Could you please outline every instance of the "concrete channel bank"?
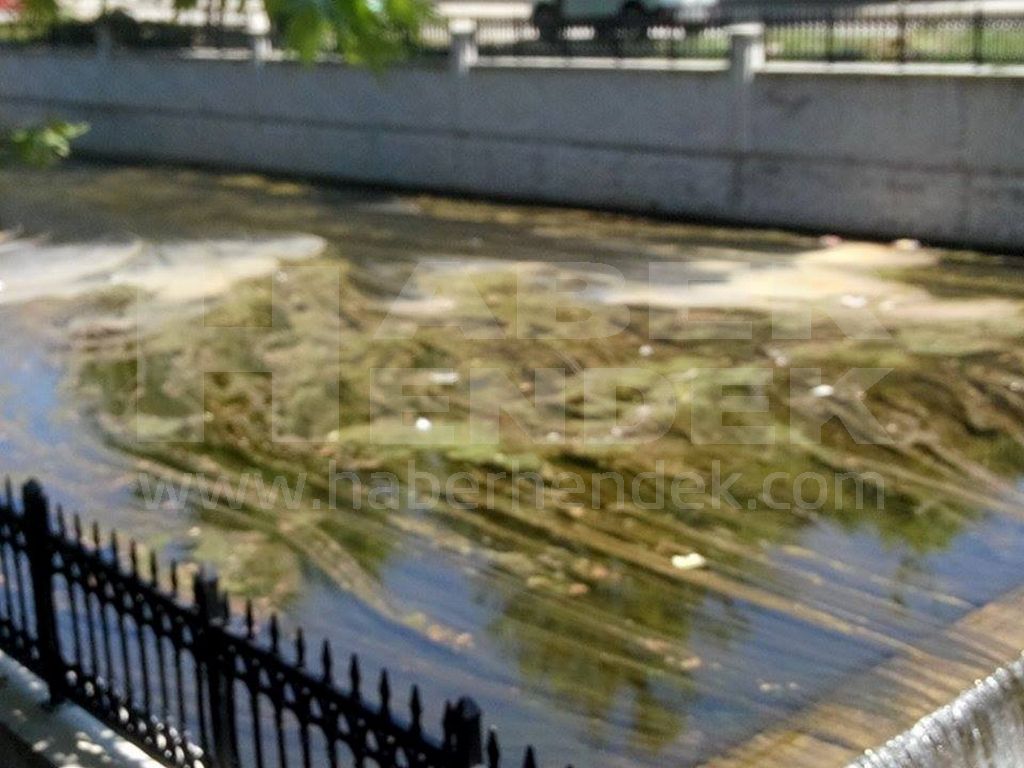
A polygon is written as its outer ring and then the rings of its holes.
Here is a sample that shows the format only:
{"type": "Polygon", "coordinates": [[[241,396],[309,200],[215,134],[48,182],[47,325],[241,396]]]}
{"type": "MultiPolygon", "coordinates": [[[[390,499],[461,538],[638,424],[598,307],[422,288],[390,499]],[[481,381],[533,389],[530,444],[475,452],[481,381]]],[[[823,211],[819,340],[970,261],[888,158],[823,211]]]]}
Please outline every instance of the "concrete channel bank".
{"type": "Polygon", "coordinates": [[[158,764],[77,707],[67,704],[54,709],[48,706],[48,694],[45,684],[5,654],[0,653],[0,765],[4,768],[162,768],[158,764]]]}
{"type": "Polygon", "coordinates": [[[476,59],[472,41],[457,35],[450,63],[398,66],[380,74],[334,64],[306,67],[292,62],[136,53],[0,48],[0,121],[13,122],[51,116],[88,120],[93,128],[80,146],[93,155],[314,175],[348,181],[757,224],[1016,249],[1024,242],[1024,131],[1024,68],[989,68],[970,65],[765,64],[758,30],[743,28],[734,37],[732,61],[651,62],[476,59]]]}

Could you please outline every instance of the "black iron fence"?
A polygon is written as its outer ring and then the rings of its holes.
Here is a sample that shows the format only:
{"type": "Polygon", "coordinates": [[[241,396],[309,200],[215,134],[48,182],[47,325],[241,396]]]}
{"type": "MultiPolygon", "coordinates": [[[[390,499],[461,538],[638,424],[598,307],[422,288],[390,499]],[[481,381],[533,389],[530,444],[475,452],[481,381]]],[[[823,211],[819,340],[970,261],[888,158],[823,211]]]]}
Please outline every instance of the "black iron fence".
{"type": "MultiPolygon", "coordinates": [[[[1024,63],[1024,14],[933,12],[929,7],[900,4],[878,6],[816,5],[805,4],[749,7],[719,6],[703,16],[668,20],[655,17],[611,18],[601,23],[582,24],[555,18],[539,23],[530,19],[507,20],[487,19],[478,21],[476,35],[481,56],[706,59],[725,59],[730,53],[730,26],[754,21],[764,25],[767,57],[772,60],[903,62],[1024,63]]],[[[416,47],[424,53],[446,51],[451,41],[444,23],[427,24],[416,47]]]]}
{"type": "Polygon", "coordinates": [[[768,13],[764,16],[766,52],[769,59],[794,60],[893,62],[897,63],[916,62],[996,64],[1024,63],[1024,14],[999,14],[984,12],[936,12],[927,6],[900,3],[866,8],[839,6],[792,8],[768,13]]]}
{"type": "MultiPolygon", "coordinates": [[[[52,516],[42,489],[34,480],[24,485],[19,511],[8,480],[0,507],[0,648],[46,681],[53,703],[73,701],[165,765],[175,768],[408,768],[500,768],[501,752],[493,729],[484,744],[480,709],[468,698],[447,704],[436,737],[424,722],[420,691],[414,686],[406,706],[394,701],[387,670],[382,671],[375,692],[367,692],[357,658],[349,658],[344,689],[337,684],[331,645],[323,643],[315,672],[301,631],[286,644],[275,616],[260,632],[250,602],[242,617],[234,617],[216,579],[200,572],[192,578],[190,598],[183,596],[176,565],[162,577],[155,555],[143,562],[133,541],[123,553],[115,531],[103,538],[97,525],[86,533],[77,514],[69,524],[60,507],[52,516]]],[[[537,768],[533,749],[527,748],[523,768],[537,768]]]]}
{"type": "MultiPolygon", "coordinates": [[[[535,14],[533,19],[478,19],[476,37],[481,55],[513,57],[723,59],[729,55],[731,25],[755,21],[764,24],[767,57],[777,61],[954,62],[986,64],[1024,64],[1024,12],[934,10],[939,6],[909,2],[872,5],[803,3],[720,6],[674,18],[663,14],[623,13],[598,22],[580,23],[557,14],[535,14]]],[[[191,47],[252,48],[252,41],[245,29],[220,26],[185,26],[170,22],[137,22],[120,11],[95,22],[65,21],[45,28],[13,17],[0,24],[0,43],[66,46],[96,46],[102,38],[117,47],[140,49],[182,49],[191,47]]],[[[448,54],[452,42],[447,20],[426,22],[415,38],[406,41],[410,57],[439,57],[448,54]]],[[[634,3],[624,2],[623,9],[640,7],[634,3]]]]}

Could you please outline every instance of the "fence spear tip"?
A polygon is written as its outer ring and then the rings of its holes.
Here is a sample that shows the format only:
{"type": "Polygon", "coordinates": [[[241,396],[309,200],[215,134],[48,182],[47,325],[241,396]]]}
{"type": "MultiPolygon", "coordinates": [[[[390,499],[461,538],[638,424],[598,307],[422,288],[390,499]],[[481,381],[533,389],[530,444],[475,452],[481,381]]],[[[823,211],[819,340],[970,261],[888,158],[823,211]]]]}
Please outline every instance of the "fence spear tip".
{"type": "Polygon", "coordinates": [[[356,654],[352,654],[349,667],[349,674],[352,692],[352,696],[358,698],[360,694],[361,672],[360,674],[358,655],[356,654]]]}
{"type": "Polygon", "coordinates": [[[278,652],[280,640],[280,629],[277,614],[272,614],[270,620],[269,633],[270,631],[271,648],[274,652],[278,652]]]}
{"type": "Polygon", "coordinates": [[[410,710],[412,717],[413,726],[417,729],[421,728],[422,705],[419,688],[415,683],[412,687],[410,705],[410,710]]]}
{"type": "Polygon", "coordinates": [[[253,639],[255,635],[255,620],[253,603],[251,598],[247,598],[245,604],[245,616],[246,634],[249,639],[253,639]]]}
{"type": "Polygon", "coordinates": [[[331,682],[333,679],[333,657],[331,647],[328,640],[324,640],[322,645],[321,660],[324,680],[331,682]]]}
{"type": "Polygon", "coordinates": [[[500,747],[498,741],[496,728],[492,727],[489,731],[486,748],[488,759],[488,768],[499,768],[500,758],[500,747]]]}
{"type": "Polygon", "coordinates": [[[391,691],[389,677],[387,668],[381,670],[379,686],[379,694],[381,701],[381,707],[384,714],[388,713],[390,705],[391,691]]]}

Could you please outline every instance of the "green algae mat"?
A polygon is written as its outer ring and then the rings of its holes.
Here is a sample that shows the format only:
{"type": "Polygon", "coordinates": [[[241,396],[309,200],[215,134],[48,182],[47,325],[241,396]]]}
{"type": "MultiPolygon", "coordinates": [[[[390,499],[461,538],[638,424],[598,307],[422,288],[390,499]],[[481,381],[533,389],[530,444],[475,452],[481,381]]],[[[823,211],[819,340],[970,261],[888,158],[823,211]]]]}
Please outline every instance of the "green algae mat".
{"type": "Polygon", "coordinates": [[[43,477],[55,496],[188,566],[213,562],[232,594],[361,656],[430,692],[429,702],[470,693],[510,747],[533,742],[546,763],[596,767],[766,764],[785,744],[787,765],[838,765],[1008,658],[1016,641],[1004,618],[1024,578],[1024,279],[1011,258],[747,230],[718,229],[608,215],[319,187],[290,181],[182,170],[73,165],[51,172],[5,172],[0,179],[0,352],[0,468],[43,477]]]}

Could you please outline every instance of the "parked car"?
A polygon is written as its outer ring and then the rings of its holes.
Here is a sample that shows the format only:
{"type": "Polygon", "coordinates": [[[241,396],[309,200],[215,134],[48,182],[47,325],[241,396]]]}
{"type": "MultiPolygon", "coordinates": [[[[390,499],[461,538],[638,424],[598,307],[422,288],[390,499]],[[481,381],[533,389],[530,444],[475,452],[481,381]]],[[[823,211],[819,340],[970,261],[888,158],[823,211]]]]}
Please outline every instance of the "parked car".
{"type": "Polygon", "coordinates": [[[660,24],[682,26],[688,31],[697,31],[706,26],[714,9],[718,4],[718,0],[539,0],[534,6],[532,20],[546,40],[556,38],[560,27],[573,24],[592,25],[599,34],[615,31],[641,31],[660,24]]]}

